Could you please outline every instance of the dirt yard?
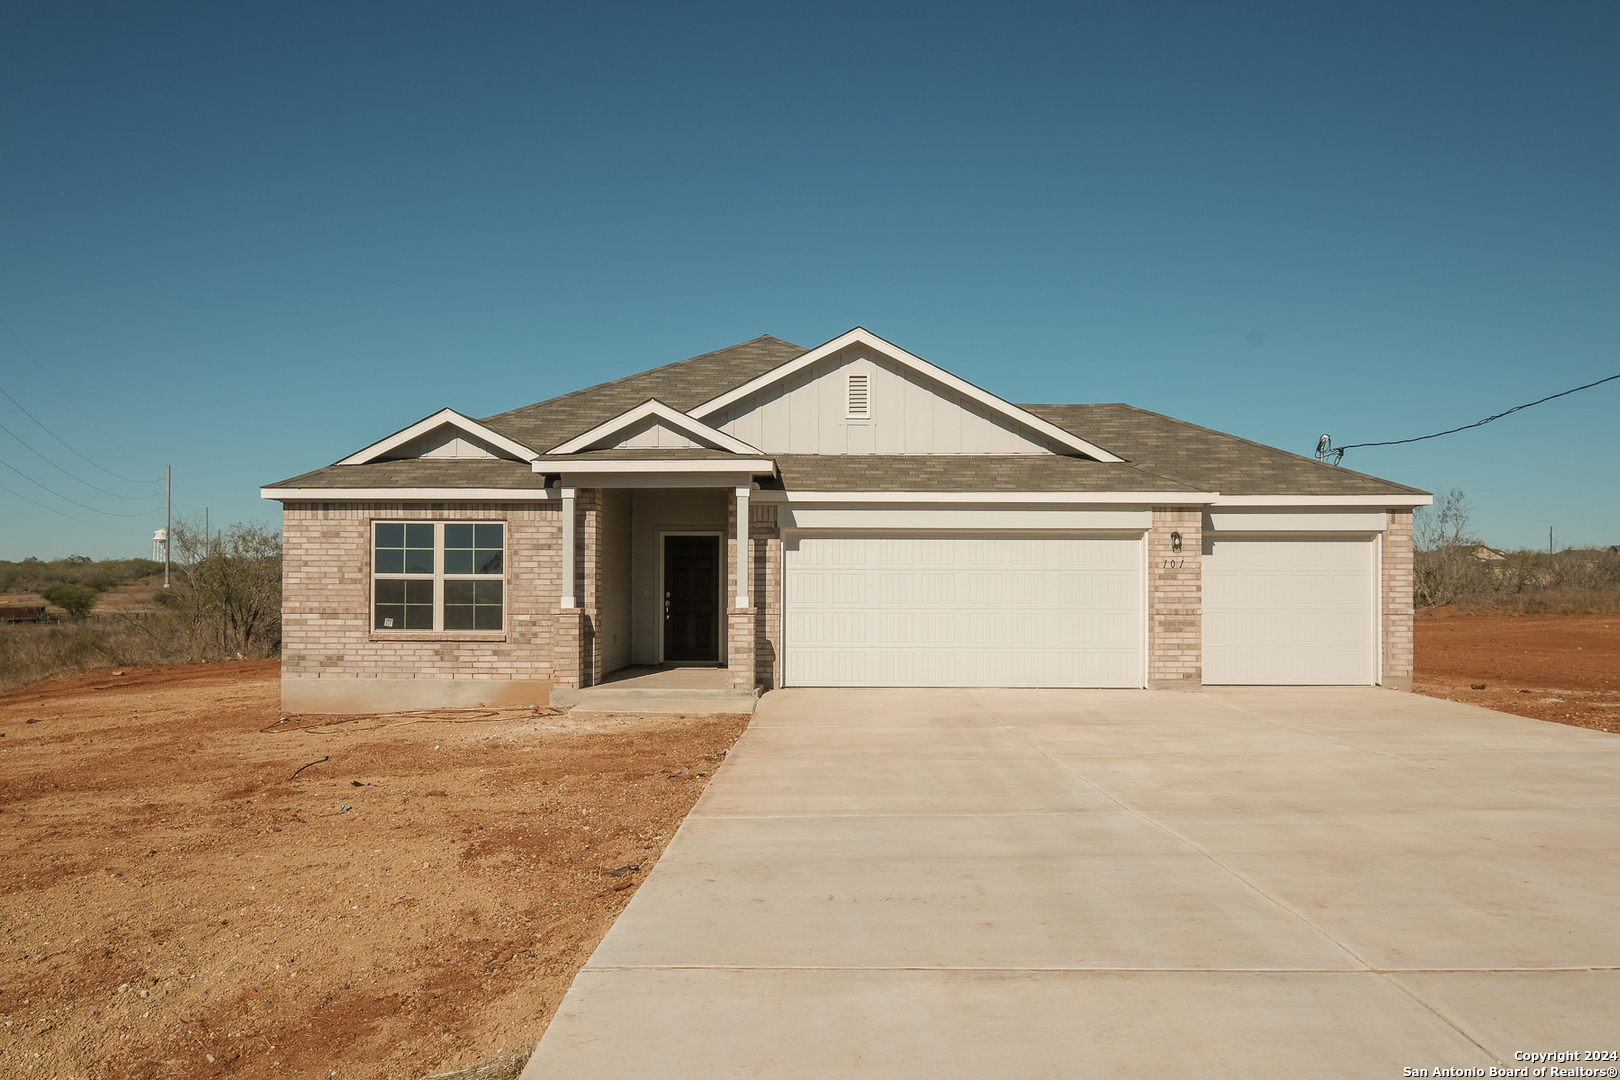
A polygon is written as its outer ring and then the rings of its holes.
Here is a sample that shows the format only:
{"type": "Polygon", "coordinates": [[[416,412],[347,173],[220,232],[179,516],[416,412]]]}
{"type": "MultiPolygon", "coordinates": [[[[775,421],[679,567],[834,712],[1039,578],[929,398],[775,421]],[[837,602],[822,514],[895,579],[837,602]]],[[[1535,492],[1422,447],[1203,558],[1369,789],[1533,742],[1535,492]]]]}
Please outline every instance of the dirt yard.
{"type": "Polygon", "coordinates": [[[1449,607],[1419,612],[1415,628],[1415,688],[1418,692],[1538,719],[1609,731],[1620,731],[1620,615],[1510,615],[1460,612],[1449,607]]]}
{"type": "Polygon", "coordinates": [[[456,1069],[533,1047],[574,975],[634,892],[746,723],[746,717],[622,717],[576,721],[544,709],[281,720],[275,662],[99,671],[0,695],[0,971],[0,1076],[76,1078],[330,1077],[404,1080],[456,1069]]]}

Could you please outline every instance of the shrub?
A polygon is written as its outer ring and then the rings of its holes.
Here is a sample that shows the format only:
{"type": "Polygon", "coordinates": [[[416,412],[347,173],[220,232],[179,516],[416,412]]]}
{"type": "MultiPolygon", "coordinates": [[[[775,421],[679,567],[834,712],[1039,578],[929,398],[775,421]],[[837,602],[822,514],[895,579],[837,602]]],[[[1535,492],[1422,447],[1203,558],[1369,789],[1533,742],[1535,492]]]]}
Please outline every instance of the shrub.
{"type": "Polygon", "coordinates": [[[82,585],[62,584],[49,587],[41,591],[40,595],[49,603],[61,608],[75,621],[82,621],[88,617],[99,600],[99,590],[82,585]]]}

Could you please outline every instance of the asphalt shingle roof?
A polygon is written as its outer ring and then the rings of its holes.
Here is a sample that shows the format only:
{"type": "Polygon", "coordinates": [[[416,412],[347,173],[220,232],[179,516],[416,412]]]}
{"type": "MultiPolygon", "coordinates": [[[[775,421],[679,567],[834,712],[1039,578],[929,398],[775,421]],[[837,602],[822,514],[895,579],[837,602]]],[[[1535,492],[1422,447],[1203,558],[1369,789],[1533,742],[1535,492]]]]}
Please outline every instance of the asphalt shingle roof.
{"type": "MultiPolygon", "coordinates": [[[[976,456],[856,456],[774,455],[787,490],[846,491],[1218,491],[1226,495],[1295,495],[1338,496],[1427,494],[1413,488],[1123,404],[1039,404],[1020,407],[1125,459],[1123,464],[1056,455],[976,456]]],[[[541,453],[653,399],[684,412],[795,359],[809,350],[770,336],[763,337],[483,419],[485,425],[541,453]]],[[[546,478],[522,462],[469,459],[417,459],[330,466],[270,486],[311,488],[392,487],[541,488],[546,478]]],[[[718,450],[615,449],[546,458],[541,466],[612,460],[717,460],[734,456],[718,450]]]]}
{"type": "Polygon", "coordinates": [[[354,465],[333,465],[282,481],[269,487],[330,488],[417,488],[422,487],[543,489],[546,477],[533,473],[528,463],[501,459],[425,458],[381,461],[354,465]]]}
{"type": "Polygon", "coordinates": [[[804,354],[808,349],[767,336],[483,419],[483,424],[541,453],[654,398],[683,413],[804,354]]]}
{"type": "Polygon", "coordinates": [[[784,487],[787,491],[917,491],[1028,492],[1189,491],[1199,490],[1183,482],[1149,474],[1129,464],[1100,462],[1074,457],[1050,455],[940,456],[906,456],[872,455],[847,456],[774,454],[784,487]]]}
{"type": "Polygon", "coordinates": [[[1201,490],[1218,491],[1225,495],[1384,495],[1427,494],[1419,489],[1323,463],[1317,460],[1123,404],[1030,404],[1021,407],[1125,459],[1142,470],[1179,479],[1201,490]]]}

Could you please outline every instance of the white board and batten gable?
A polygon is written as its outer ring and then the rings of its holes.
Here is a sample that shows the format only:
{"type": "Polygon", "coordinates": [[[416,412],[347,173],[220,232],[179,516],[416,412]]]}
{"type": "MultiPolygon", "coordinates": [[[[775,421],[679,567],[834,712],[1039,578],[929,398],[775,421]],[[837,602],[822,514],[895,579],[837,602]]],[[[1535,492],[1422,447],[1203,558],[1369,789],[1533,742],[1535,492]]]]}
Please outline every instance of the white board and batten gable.
{"type": "Polygon", "coordinates": [[[533,450],[465,416],[446,408],[340,461],[339,465],[352,465],[389,460],[424,459],[501,459],[529,462],[537,456],[533,450]]]}
{"type": "Polygon", "coordinates": [[[678,411],[654,398],[551,449],[548,453],[556,455],[611,449],[713,449],[739,454],[757,455],[760,451],[755,446],[678,411]]]}
{"type": "Polygon", "coordinates": [[[692,410],[690,415],[767,453],[838,455],[973,455],[1082,454],[1103,461],[1120,461],[1115,456],[863,330],[858,328],[692,410]]]}

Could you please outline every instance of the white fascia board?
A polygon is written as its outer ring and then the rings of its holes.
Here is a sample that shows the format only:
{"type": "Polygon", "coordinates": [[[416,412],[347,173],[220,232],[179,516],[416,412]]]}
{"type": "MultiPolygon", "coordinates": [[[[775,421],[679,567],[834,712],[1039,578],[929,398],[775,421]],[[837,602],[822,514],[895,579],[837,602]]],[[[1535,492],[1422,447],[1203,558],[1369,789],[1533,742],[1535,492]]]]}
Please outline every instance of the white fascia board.
{"type": "Polygon", "coordinates": [[[1386,495],[1365,495],[1309,496],[1305,495],[1219,496],[1211,504],[1219,507],[1358,507],[1411,508],[1433,504],[1433,495],[1405,493],[1386,495]]]}
{"type": "Polygon", "coordinates": [[[565,472],[561,474],[560,485],[565,488],[676,488],[743,489],[752,484],[752,474],[744,472],[616,472],[565,472]]]}
{"type": "Polygon", "coordinates": [[[1219,498],[1218,493],[1121,491],[1115,492],[822,492],[795,491],[755,491],[752,498],[757,502],[789,505],[838,503],[851,504],[1056,504],[1134,506],[1201,506],[1210,504],[1219,498]]]}
{"type": "Polygon", "coordinates": [[[557,500],[561,495],[554,489],[463,488],[305,488],[261,487],[260,498],[284,501],[498,501],[504,502],[557,500]]]}
{"type": "Polygon", "coordinates": [[[1275,512],[1275,508],[1217,508],[1206,511],[1204,527],[1208,533],[1281,532],[1340,532],[1361,533],[1384,532],[1387,527],[1387,515],[1383,510],[1363,509],[1358,511],[1339,508],[1332,510],[1295,508],[1293,512],[1275,512]]]}
{"type": "Polygon", "coordinates": [[[567,461],[560,461],[537,458],[530,464],[535,473],[566,473],[572,475],[623,473],[723,473],[774,474],[776,469],[774,460],[768,458],[704,459],[691,460],[621,459],[597,462],[575,459],[567,461]]]}
{"type": "Polygon", "coordinates": [[[948,509],[894,508],[831,509],[787,508],[780,511],[779,523],[783,529],[872,530],[1090,530],[1142,532],[1150,528],[1152,515],[1150,509],[1088,508],[973,508],[953,507],[948,509]]]}
{"type": "Polygon", "coordinates": [[[670,407],[655,399],[650,400],[550,450],[548,454],[569,454],[583,451],[600,441],[629,428],[648,418],[656,418],[696,440],[710,443],[719,449],[740,454],[759,454],[759,449],[670,407]]]}
{"type": "Polygon", "coordinates": [[[536,452],[449,408],[446,408],[336,463],[342,465],[351,465],[368,463],[424,434],[446,424],[454,426],[510,453],[522,461],[529,461],[536,457],[536,452]]]}
{"type": "Polygon", "coordinates": [[[702,419],[851,345],[863,344],[989,408],[1068,447],[1104,462],[1119,462],[1123,459],[922,359],[860,327],[856,327],[807,353],[695,408],[687,415],[702,419]]]}

